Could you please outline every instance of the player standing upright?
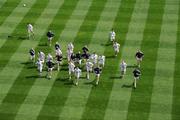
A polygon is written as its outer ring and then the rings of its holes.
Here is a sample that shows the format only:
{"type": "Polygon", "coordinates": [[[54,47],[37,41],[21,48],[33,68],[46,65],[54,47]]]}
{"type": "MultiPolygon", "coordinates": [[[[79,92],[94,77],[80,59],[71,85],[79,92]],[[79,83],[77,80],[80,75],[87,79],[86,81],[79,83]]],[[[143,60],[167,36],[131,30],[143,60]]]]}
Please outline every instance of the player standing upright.
{"type": "Polygon", "coordinates": [[[41,76],[42,75],[43,63],[42,61],[38,59],[36,63],[38,71],[39,71],[39,75],[41,76]]]}
{"type": "Polygon", "coordinates": [[[52,40],[54,36],[54,33],[50,30],[49,30],[46,35],[47,35],[49,44],[49,46],[51,46],[52,40]]]}
{"type": "Polygon", "coordinates": [[[29,51],[30,55],[30,60],[33,61],[34,64],[35,60],[35,51],[32,47],[29,51]]]}
{"type": "Polygon", "coordinates": [[[73,62],[74,61],[70,61],[68,66],[69,72],[69,79],[70,81],[72,77],[72,73],[74,73],[74,70],[75,66],[73,62]]]}
{"type": "Polygon", "coordinates": [[[58,72],[60,68],[59,67],[61,63],[62,65],[62,59],[63,57],[62,52],[59,47],[57,50],[56,48],[56,60],[58,72]]]}
{"type": "Polygon", "coordinates": [[[125,73],[126,75],[126,70],[127,66],[126,62],[123,60],[120,65],[121,75],[122,79],[124,75],[125,73]]]}
{"type": "Polygon", "coordinates": [[[51,54],[49,52],[47,56],[47,61],[49,61],[53,60],[53,58],[51,54]]]}
{"type": "Polygon", "coordinates": [[[93,68],[93,63],[88,60],[86,63],[86,69],[87,73],[86,76],[89,81],[90,72],[92,72],[93,68]]]}
{"type": "Polygon", "coordinates": [[[45,59],[45,54],[41,51],[38,52],[39,58],[39,60],[42,61],[43,64],[45,59]]]}
{"type": "Polygon", "coordinates": [[[31,35],[34,40],[34,35],[33,28],[32,24],[28,23],[27,26],[28,38],[29,39],[30,39],[31,35]]]}
{"type": "Polygon", "coordinates": [[[137,80],[139,80],[139,76],[141,75],[141,71],[137,68],[133,71],[134,79],[133,85],[135,89],[136,87],[137,80]]]}
{"type": "Polygon", "coordinates": [[[111,42],[115,41],[116,34],[114,30],[115,29],[112,29],[109,34],[109,38],[111,42]]]}
{"type": "Polygon", "coordinates": [[[94,52],[90,57],[94,65],[97,65],[98,55],[94,52]]]}
{"type": "Polygon", "coordinates": [[[48,67],[47,74],[47,78],[51,79],[52,77],[52,71],[54,67],[55,64],[54,63],[52,60],[48,60],[46,63],[47,67],[48,67]]]}
{"type": "Polygon", "coordinates": [[[77,66],[74,70],[75,78],[76,76],[75,85],[78,85],[79,80],[82,70],[81,72],[81,68],[80,70],[77,66]]]}
{"type": "Polygon", "coordinates": [[[67,56],[68,62],[71,61],[71,57],[73,53],[74,47],[74,45],[70,42],[68,45],[67,52],[67,56]]]}
{"type": "Polygon", "coordinates": [[[138,67],[140,67],[140,64],[144,56],[144,53],[139,50],[138,50],[135,55],[137,62],[138,67]]]}
{"type": "Polygon", "coordinates": [[[100,67],[104,67],[105,61],[105,56],[104,55],[100,55],[98,59],[98,64],[100,67]]]}
{"type": "Polygon", "coordinates": [[[120,44],[116,42],[115,43],[114,41],[113,46],[115,52],[115,56],[117,56],[119,52],[120,46],[120,44]]]}
{"type": "Polygon", "coordinates": [[[57,41],[55,44],[55,51],[57,49],[61,49],[60,45],[57,41]]]}
{"type": "Polygon", "coordinates": [[[96,76],[96,85],[98,85],[99,81],[99,79],[102,69],[99,68],[101,67],[96,67],[95,69],[94,67],[94,72],[96,76]]]}

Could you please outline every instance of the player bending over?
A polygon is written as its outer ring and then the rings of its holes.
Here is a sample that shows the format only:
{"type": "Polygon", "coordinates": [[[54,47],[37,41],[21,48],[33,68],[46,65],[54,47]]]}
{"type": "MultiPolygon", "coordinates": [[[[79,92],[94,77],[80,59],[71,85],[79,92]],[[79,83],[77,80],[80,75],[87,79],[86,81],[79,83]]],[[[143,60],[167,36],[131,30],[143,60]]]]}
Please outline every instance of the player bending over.
{"type": "Polygon", "coordinates": [[[80,70],[77,66],[74,70],[75,78],[76,76],[75,85],[78,85],[79,79],[81,75],[82,72],[81,69],[80,70]]]}
{"type": "Polygon", "coordinates": [[[54,33],[50,30],[49,30],[46,35],[47,35],[49,44],[49,46],[51,46],[52,40],[54,36],[54,33]]]}
{"type": "Polygon", "coordinates": [[[92,72],[94,64],[93,66],[93,63],[88,60],[86,63],[86,73],[87,71],[86,76],[89,81],[90,72],[92,72]]]}
{"type": "Polygon", "coordinates": [[[119,52],[120,44],[116,42],[115,43],[114,41],[113,46],[115,52],[115,56],[117,56],[119,52]]]}
{"type": "Polygon", "coordinates": [[[28,38],[29,39],[30,39],[31,35],[34,40],[34,35],[33,28],[32,24],[28,23],[27,26],[28,38]]]}
{"type": "Polygon", "coordinates": [[[139,50],[138,50],[135,55],[137,62],[138,67],[140,67],[140,64],[144,56],[143,52],[142,52],[139,50]]]}
{"type": "Polygon", "coordinates": [[[35,51],[32,47],[29,51],[30,55],[30,60],[33,61],[34,64],[35,60],[35,51]]]}
{"type": "Polygon", "coordinates": [[[141,74],[141,71],[137,68],[133,71],[134,79],[133,85],[135,89],[136,87],[137,79],[138,81],[141,74]]]}
{"type": "Polygon", "coordinates": [[[71,80],[72,76],[72,75],[74,72],[75,65],[74,65],[73,61],[70,61],[68,66],[69,72],[69,80],[71,80]]]}
{"type": "Polygon", "coordinates": [[[121,74],[121,78],[123,78],[126,73],[126,71],[127,65],[125,61],[123,60],[120,65],[121,74]]]}

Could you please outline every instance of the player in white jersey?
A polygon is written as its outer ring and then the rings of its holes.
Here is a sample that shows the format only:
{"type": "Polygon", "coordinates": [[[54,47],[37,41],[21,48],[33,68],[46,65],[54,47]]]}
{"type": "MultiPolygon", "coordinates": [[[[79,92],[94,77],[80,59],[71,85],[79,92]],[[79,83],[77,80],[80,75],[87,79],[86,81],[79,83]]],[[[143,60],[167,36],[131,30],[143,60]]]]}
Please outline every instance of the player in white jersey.
{"type": "Polygon", "coordinates": [[[105,56],[104,55],[100,55],[98,58],[98,63],[100,67],[104,67],[105,61],[105,56]]]}
{"type": "Polygon", "coordinates": [[[123,59],[120,65],[121,74],[121,78],[123,78],[123,77],[126,72],[127,65],[125,61],[123,59]]]}
{"type": "Polygon", "coordinates": [[[86,76],[88,80],[89,78],[90,71],[91,73],[93,70],[93,65],[94,67],[93,63],[88,60],[86,63],[86,69],[87,73],[86,76]]]}
{"type": "Polygon", "coordinates": [[[115,43],[114,41],[113,46],[115,52],[115,56],[117,56],[118,52],[119,54],[120,44],[116,42],[115,43]]]}
{"type": "Polygon", "coordinates": [[[77,66],[74,70],[75,78],[76,76],[75,85],[78,85],[78,82],[82,72],[81,69],[80,70],[77,66]]]}
{"type": "Polygon", "coordinates": [[[73,51],[69,49],[67,49],[67,58],[68,62],[71,61],[71,57],[73,53],[73,51]]]}
{"type": "Polygon", "coordinates": [[[39,71],[39,75],[41,76],[43,67],[43,62],[42,61],[38,59],[36,63],[38,71],[39,71]]]}
{"type": "Polygon", "coordinates": [[[112,29],[109,34],[109,38],[111,42],[115,41],[116,34],[114,30],[115,29],[112,29]]]}
{"type": "Polygon", "coordinates": [[[72,75],[73,72],[74,74],[74,70],[75,66],[73,62],[71,61],[70,61],[68,66],[69,72],[69,78],[71,81],[72,75]]]}
{"type": "Polygon", "coordinates": [[[72,51],[72,53],[74,49],[74,45],[70,42],[68,45],[68,50],[72,51]]]}
{"type": "Polygon", "coordinates": [[[40,51],[38,52],[39,58],[39,60],[43,62],[41,63],[44,63],[45,55],[42,51],[40,51]]]}
{"type": "Polygon", "coordinates": [[[34,40],[34,35],[33,28],[32,24],[28,23],[27,26],[28,38],[29,40],[31,36],[32,36],[34,40]]]}
{"type": "Polygon", "coordinates": [[[47,61],[49,61],[53,60],[53,58],[51,54],[49,52],[47,56],[47,61]]]}
{"type": "Polygon", "coordinates": [[[95,66],[96,64],[97,66],[98,55],[94,52],[90,57],[90,58],[95,66]]]}

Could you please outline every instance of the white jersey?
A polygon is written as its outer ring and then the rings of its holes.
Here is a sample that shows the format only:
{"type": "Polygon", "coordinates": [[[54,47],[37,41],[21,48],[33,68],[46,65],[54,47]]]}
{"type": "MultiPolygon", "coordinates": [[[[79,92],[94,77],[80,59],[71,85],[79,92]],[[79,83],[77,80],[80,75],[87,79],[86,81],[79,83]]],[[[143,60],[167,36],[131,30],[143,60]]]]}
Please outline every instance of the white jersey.
{"type": "Polygon", "coordinates": [[[124,61],[120,64],[120,67],[121,71],[126,71],[127,65],[124,61]]]}
{"type": "Polygon", "coordinates": [[[90,57],[93,62],[93,64],[97,64],[98,56],[97,54],[92,54],[90,57]]]}
{"type": "Polygon", "coordinates": [[[92,71],[93,65],[93,63],[89,61],[87,61],[86,64],[86,68],[87,72],[92,71]]]}
{"type": "Polygon", "coordinates": [[[69,70],[69,71],[74,72],[75,65],[73,64],[75,63],[70,62],[68,66],[69,70]]]}
{"type": "Polygon", "coordinates": [[[120,44],[118,43],[114,43],[113,46],[114,50],[117,52],[119,52],[120,44]]]}
{"type": "Polygon", "coordinates": [[[28,32],[33,32],[33,26],[30,24],[28,24],[27,27],[28,32]]]}
{"type": "Polygon", "coordinates": [[[69,43],[68,46],[68,50],[72,51],[72,53],[74,49],[74,45],[71,43],[69,43]]]}
{"type": "Polygon", "coordinates": [[[51,54],[48,54],[47,57],[47,61],[53,60],[53,58],[51,54]]]}
{"type": "Polygon", "coordinates": [[[111,41],[115,40],[116,33],[113,31],[111,31],[110,34],[110,39],[111,41]]]}
{"type": "Polygon", "coordinates": [[[36,62],[36,66],[37,65],[39,71],[42,72],[43,64],[43,62],[39,60],[36,62]]]}
{"type": "Polygon", "coordinates": [[[55,50],[55,52],[57,56],[61,56],[62,54],[62,52],[59,48],[55,50]]]}
{"type": "Polygon", "coordinates": [[[79,78],[81,74],[82,71],[80,70],[82,69],[76,68],[75,67],[74,72],[75,76],[79,78]]]}
{"type": "Polygon", "coordinates": [[[42,51],[41,53],[40,51],[39,56],[40,61],[44,61],[45,57],[45,55],[42,51]]]}
{"type": "Polygon", "coordinates": [[[104,65],[105,61],[105,56],[103,55],[101,56],[100,57],[99,55],[98,62],[100,65],[104,65]]]}

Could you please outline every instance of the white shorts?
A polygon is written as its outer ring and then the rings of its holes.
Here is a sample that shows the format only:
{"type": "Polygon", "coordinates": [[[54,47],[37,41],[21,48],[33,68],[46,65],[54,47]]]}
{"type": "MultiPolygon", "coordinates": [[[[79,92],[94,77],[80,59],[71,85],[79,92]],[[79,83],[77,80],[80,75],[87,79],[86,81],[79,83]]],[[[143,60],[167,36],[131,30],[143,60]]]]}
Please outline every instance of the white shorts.
{"type": "Polygon", "coordinates": [[[52,38],[54,37],[48,37],[48,41],[52,41],[52,38]]]}
{"type": "Polygon", "coordinates": [[[100,74],[95,74],[97,75],[95,76],[99,78],[100,76],[100,74]]]}
{"type": "Polygon", "coordinates": [[[115,40],[115,36],[111,36],[110,39],[111,41],[115,40]]]}
{"type": "Polygon", "coordinates": [[[53,70],[53,68],[48,68],[48,70],[49,72],[53,70]]]}
{"type": "Polygon", "coordinates": [[[119,53],[119,49],[115,49],[114,48],[115,52],[119,53]]]}
{"type": "Polygon", "coordinates": [[[69,75],[71,75],[71,73],[74,73],[74,70],[69,70],[69,75]]]}
{"type": "Polygon", "coordinates": [[[28,33],[33,33],[33,30],[32,29],[28,29],[28,33]]]}
{"type": "Polygon", "coordinates": [[[137,62],[138,61],[142,61],[142,58],[140,58],[136,57],[137,62]]]}
{"type": "Polygon", "coordinates": [[[139,77],[134,77],[134,80],[139,80],[139,77]]]}

